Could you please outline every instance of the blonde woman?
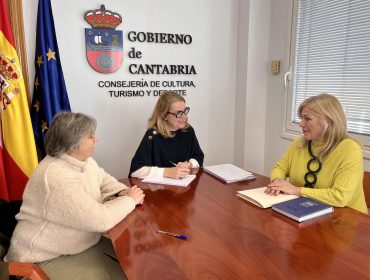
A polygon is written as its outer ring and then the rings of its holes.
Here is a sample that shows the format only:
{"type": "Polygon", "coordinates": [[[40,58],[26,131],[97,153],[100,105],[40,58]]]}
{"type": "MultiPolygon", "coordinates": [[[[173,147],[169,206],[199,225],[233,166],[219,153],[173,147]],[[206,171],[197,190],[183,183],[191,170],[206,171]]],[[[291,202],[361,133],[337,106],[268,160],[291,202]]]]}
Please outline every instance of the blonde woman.
{"type": "Polygon", "coordinates": [[[204,155],[199,144],[194,129],[188,124],[188,114],[190,109],[186,104],[185,100],[180,94],[170,91],[161,95],[147,124],[147,130],[131,162],[130,173],[130,177],[166,177],[180,179],[188,174],[191,168],[196,168],[203,165],[204,155]]]}
{"type": "Polygon", "coordinates": [[[298,112],[301,119],[300,126],[304,135],[294,141],[281,159],[272,170],[271,175],[272,182],[268,185],[266,192],[274,196],[281,192],[289,194],[301,195],[322,201],[336,207],[342,207],[347,206],[364,213],[368,213],[363,190],[363,162],[361,146],[358,141],[349,136],[347,132],[347,122],[345,114],[341,105],[337,98],[329,94],[324,93],[307,98],[300,106],[298,112]],[[289,176],[289,182],[284,179],[289,176]]]}

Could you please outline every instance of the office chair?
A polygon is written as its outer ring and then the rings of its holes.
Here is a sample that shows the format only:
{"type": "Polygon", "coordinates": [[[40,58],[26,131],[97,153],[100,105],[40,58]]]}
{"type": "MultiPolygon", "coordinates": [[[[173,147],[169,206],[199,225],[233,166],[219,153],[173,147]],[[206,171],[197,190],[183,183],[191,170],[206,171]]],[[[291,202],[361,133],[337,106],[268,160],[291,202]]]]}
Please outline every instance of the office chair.
{"type": "Polygon", "coordinates": [[[366,171],[364,172],[363,185],[364,191],[366,203],[370,214],[370,172],[366,171]]]}
{"type": "Polygon", "coordinates": [[[21,203],[20,201],[15,201],[9,203],[2,201],[0,205],[0,224],[2,225],[0,235],[0,280],[8,280],[10,276],[18,276],[25,277],[32,280],[48,280],[48,277],[42,270],[38,265],[32,263],[16,262],[4,262],[3,259],[7,252],[10,242],[10,237],[13,231],[16,224],[15,216],[19,211],[21,203]]]}
{"type": "Polygon", "coordinates": [[[36,280],[46,280],[50,279],[48,277],[40,267],[35,264],[31,263],[11,262],[7,263],[3,261],[0,265],[1,270],[4,271],[3,275],[4,275],[2,279],[0,275],[1,280],[5,279],[8,280],[10,275],[11,276],[17,276],[26,277],[27,279],[36,280]]]}

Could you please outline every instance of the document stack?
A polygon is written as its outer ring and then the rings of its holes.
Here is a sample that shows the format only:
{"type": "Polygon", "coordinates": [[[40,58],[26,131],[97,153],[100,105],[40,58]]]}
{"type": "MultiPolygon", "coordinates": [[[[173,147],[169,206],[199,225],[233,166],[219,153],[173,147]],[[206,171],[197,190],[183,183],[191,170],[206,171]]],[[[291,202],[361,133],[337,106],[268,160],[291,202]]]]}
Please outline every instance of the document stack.
{"type": "Polygon", "coordinates": [[[238,167],[232,164],[218,164],[220,165],[216,165],[208,166],[204,167],[204,171],[222,180],[227,183],[232,183],[240,181],[254,179],[256,178],[253,174],[238,167]]]}

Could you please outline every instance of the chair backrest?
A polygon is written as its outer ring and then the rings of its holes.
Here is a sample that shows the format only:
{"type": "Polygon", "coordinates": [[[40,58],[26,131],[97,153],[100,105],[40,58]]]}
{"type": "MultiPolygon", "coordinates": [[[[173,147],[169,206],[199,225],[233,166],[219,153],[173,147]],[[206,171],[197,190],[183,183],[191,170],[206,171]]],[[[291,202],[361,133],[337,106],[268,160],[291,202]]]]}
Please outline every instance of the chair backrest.
{"type": "Polygon", "coordinates": [[[20,276],[22,276],[32,280],[47,280],[49,279],[47,275],[45,273],[38,265],[31,263],[11,262],[9,262],[9,268],[8,266],[9,274],[9,275],[20,276]]]}
{"type": "Polygon", "coordinates": [[[10,239],[13,233],[15,227],[17,223],[15,216],[19,213],[22,202],[22,201],[18,200],[17,201],[5,202],[0,203],[0,221],[1,227],[0,232],[10,239]]]}
{"type": "Polygon", "coordinates": [[[32,263],[12,262],[6,263],[8,262],[0,262],[0,280],[8,280],[10,275],[11,276],[17,276],[26,277],[26,279],[35,280],[49,280],[48,276],[45,273],[38,265],[32,263]]]}
{"type": "Polygon", "coordinates": [[[370,172],[366,171],[364,172],[363,185],[364,190],[366,203],[368,208],[370,208],[370,172]]]}
{"type": "Polygon", "coordinates": [[[22,276],[32,280],[49,280],[48,276],[42,270],[38,265],[32,263],[14,262],[2,262],[3,258],[7,252],[10,243],[10,239],[17,222],[15,216],[19,211],[21,205],[21,201],[16,201],[12,202],[2,202],[0,205],[0,226],[1,224],[0,233],[0,269],[1,267],[0,279],[8,279],[8,275],[17,276],[22,276]]]}

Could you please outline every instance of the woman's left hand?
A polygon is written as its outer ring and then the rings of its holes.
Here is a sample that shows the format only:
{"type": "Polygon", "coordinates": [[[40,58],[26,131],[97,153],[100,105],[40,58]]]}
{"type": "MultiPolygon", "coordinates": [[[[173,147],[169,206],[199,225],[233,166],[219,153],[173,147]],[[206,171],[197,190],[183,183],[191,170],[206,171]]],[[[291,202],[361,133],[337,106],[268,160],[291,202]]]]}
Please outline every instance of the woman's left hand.
{"type": "Polygon", "coordinates": [[[119,196],[124,196],[128,194],[129,190],[129,188],[128,188],[126,189],[125,189],[119,192],[118,195],[119,196]]]}
{"type": "Polygon", "coordinates": [[[186,161],[184,162],[178,162],[176,166],[176,167],[181,168],[185,168],[190,169],[192,168],[192,164],[190,162],[186,161]]]}
{"type": "Polygon", "coordinates": [[[301,188],[299,187],[297,187],[286,181],[280,179],[276,179],[268,185],[267,186],[265,193],[269,194],[270,195],[277,195],[280,193],[298,195],[296,196],[300,196],[301,192],[301,188]]]}

